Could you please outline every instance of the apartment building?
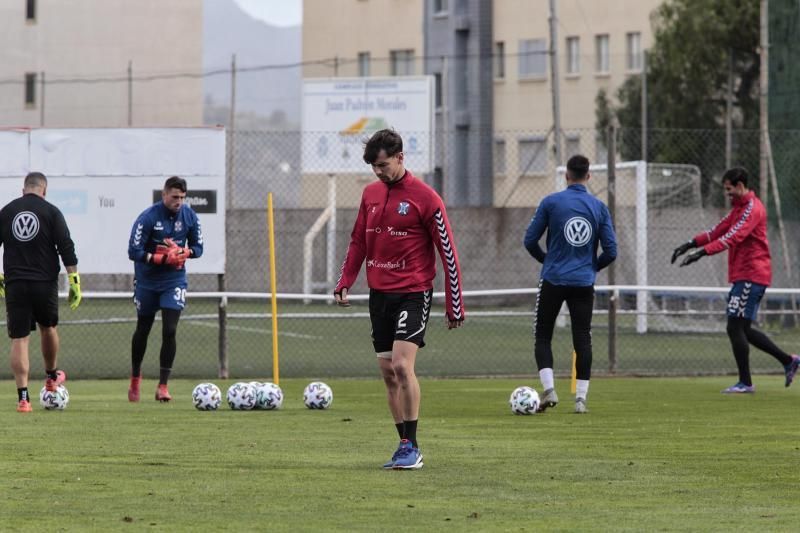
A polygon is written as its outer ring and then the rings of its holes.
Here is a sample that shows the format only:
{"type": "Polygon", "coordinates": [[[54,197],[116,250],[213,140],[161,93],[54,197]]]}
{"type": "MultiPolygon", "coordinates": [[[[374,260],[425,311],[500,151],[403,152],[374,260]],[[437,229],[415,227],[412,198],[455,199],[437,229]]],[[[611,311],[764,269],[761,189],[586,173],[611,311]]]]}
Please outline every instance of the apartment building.
{"type": "MultiPolygon", "coordinates": [[[[303,0],[303,45],[304,77],[412,75],[434,75],[436,87],[437,171],[426,177],[452,205],[510,206],[535,204],[552,181],[556,162],[554,150],[549,0],[338,0],[333,4],[325,0],[303,0]],[[329,15],[334,4],[337,17],[329,15]]],[[[556,0],[558,81],[560,109],[562,162],[578,151],[603,162],[605,145],[595,132],[595,97],[603,88],[611,97],[628,76],[640,76],[643,68],[643,53],[652,43],[651,15],[662,0],[556,0]]]]}
{"type": "Polygon", "coordinates": [[[203,37],[203,2],[199,0],[75,0],[63,1],[27,0],[0,0],[0,32],[3,41],[0,64],[0,126],[93,127],[156,126],[194,126],[202,124],[203,100],[202,79],[197,77],[174,77],[176,73],[196,74],[202,71],[203,37]]]}

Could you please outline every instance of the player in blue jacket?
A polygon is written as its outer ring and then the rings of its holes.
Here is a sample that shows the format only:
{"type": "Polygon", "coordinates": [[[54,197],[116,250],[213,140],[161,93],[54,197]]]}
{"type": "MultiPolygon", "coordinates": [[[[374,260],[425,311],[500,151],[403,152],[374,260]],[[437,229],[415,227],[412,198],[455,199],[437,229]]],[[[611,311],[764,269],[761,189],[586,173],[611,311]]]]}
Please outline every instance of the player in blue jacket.
{"type": "Polygon", "coordinates": [[[167,385],[176,353],[176,333],[180,315],[186,304],[187,276],[184,266],[186,259],[200,257],[203,252],[203,238],[200,223],[196,213],[185,203],[187,184],[183,178],[173,176],[166,180],[162,193],[162,201],[154,204],[141,213],[132,226],[127,255],[135,264],[134,301],[137,312],[137,325],[132,340],[132,367],[128,399],[132,402],[138,402],[140,397],[141,365],[146,351],[148,337],[155,319],[156,312],[160,309],[162,317],[162,343],[160,353],[160,370],[159,383],[155,395],[156,401],[167,402],[171,400],[167,385]]]}
{"type": "Polygon", "coordinates": [[[590,179],[589,160],[581,155],[576,155],[568,160],[566,174],[567,190],[549,195],[543,199],[527,229],[524,240],[525,247],[536,260],[543,264],[535,310],[535,355],[543,390],[539,411],[557,405],[558,399],[554,387],[552,341],[555,322],[562,305],[566,301],[570,313],[573,344],[576,354],[576,390],[575,413],[587,413],[586,398],[588,392],[592,360],[591,326],[596,273],[613,262],[617,254],[616,236],[607,206],[587,191],[586,182],[590,179]],[[547,252],[543,251],[538,242],[547,230],[547,252]],[[602,254],[597,257],[598,245],[602,247],[602,254]]]}

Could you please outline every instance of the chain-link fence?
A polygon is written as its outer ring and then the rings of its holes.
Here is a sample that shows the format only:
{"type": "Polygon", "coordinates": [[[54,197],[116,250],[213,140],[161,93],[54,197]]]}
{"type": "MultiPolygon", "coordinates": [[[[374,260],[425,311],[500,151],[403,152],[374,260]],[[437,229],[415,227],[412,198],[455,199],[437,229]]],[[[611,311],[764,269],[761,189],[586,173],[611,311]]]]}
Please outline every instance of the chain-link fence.
{"type": "MultiPolygon", "coordinates": [[[[373,376],[375,372],[366,302],[358,299],[348,311],[331,306],[329,295],[347,246],[362,188],[375,179],[366,163],[362,173],[334,175],[303,173],[304,158],[320,157],[315,153],[303,153],[300,132],[237,131],[229,135],[230,174],[227,219],[227,263],[225,276],[190,275],[190,292],[226,290],[239,293],[223,300],[212,296],[191,298],[180,323],[175,376],[209,377],[218,373],[221,352],[231,377],[267,377],[272,371],[270,291],[266,195],[273,193],[277,290],[281,295],[311,293],[322,299],[280,297],[277,323],[282,377],[373,376]]],[[[615,267],[615,284],[619,286],[615,335],[609,340],[608,289],[597,289],[594,337],[595,371],[631,374],[686,374],[731,372],[735,369],[724,327],[727,268],[725,254],[707,258],[685,269],[668,263],[673,247],[716,223],[727,210],[719,179],[726,165],[724,135],[716,131],[648,131],[650,163],[625,162],[617,165],[614,181],[616,222],[620,251],[615,267]],[[691,287],[719,288],[716,292],[695,290],[691,287]]],[[[493,147],[492,205],[452,205],[444,194],[462,267],[467,317],[465,328],[447,332],[438,299],[419,361],[419,374],[428,376],[533,374],[532,312],[540,267],[521,246],[524,233],[540,199],[564,186],[554,154],[552,131],[495,131],[484,135],[485,142],[493,147]]],[[[77,311],[62,310],[62,367],[81,377],[121,377],[128,373],[135,309],[126,298],[87,298],[77,311]]],[[[783,233],[774,220],[770,227],[775,288],[795,287],[798,222],[784,200],[783,233]]],[[[773,289],[762,306],[761,324],[786,351],[792,351],[800,339],[791,312],[793,295],[773,289]]],[[[607,141],[593,131],[565,132],[564,154],[584,153],[594,161],[605,162],[607,141]]],[[[447,151],[436,150],[433,172],[419,176],[435,187],[458,178],[459,163],[448,159],[447,151]]],[[[754,165],[756,133],[736,131],[729,164],[754,165]]],[[[131,291],[132,275],[85,276],[85,291],[131,291]]],[[[572,350],[568,327],[560,327],[554,340],[557,372],[568,373],[572,350]]],[[[622,129],[617,135],[617,158],[640,150],[641,132],[622,129]]],[[[588,188],[605,201],[609,201],[609,172],[596,166],[588,188]]],[[[158,372],[159,322],[152,334],[144,372],[158,372]]],[[[754,351],[751,364],[756,373],[781,370],[769,356],[754,351]]],[[[34,375],[42,368],[35,334],[31,358],[34,375]]],[[[357,297],[368,293],[363,272],[351,292],[357,297]]],[[[775,133],[787,142],[774,150],[777,159],[797,132],[775,133]]],[[[798,191],[782,185],[780,192],[784,199],[798,191]]],[[[600,272],[598,286],[608,285],[608,271],[600,272]]],[[[451,142],[446,132],[437,134],[436,143],[451,142]]],[[[441,275],[436,278],[434,290],[442,290],[441,275]]],[[[2,368],[0,376],[9,378],[8,368],[2,368]]]]}

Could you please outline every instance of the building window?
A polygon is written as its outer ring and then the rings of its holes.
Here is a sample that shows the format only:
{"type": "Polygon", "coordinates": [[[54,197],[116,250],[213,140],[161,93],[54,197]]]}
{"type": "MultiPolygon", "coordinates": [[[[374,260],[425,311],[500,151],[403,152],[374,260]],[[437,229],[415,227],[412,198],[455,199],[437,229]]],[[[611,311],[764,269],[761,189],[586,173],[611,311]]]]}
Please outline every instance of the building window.
{"type": "Polygon", "coordinates": [[[603,74],[609,73],[609,34],[601,34],[595,36],[595,69],[596,73],[603,74]]]}
{"type": "Polygon", "coordinates": [[[25,73],[25,83],[24,87],[25,95],[25,103],[27,107],[34,107],[36,104],[36,89],[37,73],[25,73]]]}
{"type": "Polygon", "coordinates": [[[358,52],[358,72],[360,77],[366,77],[370,76],[370,52],[358,52]]]}
{"type": "Polygon", "coordinates": [[[580,135],[578,134],[567,134],[565,137],[565,160],[575,155],[581,154],[580,146],[581,148],[580,135]]]}
{"type": "Polygon", "coordinates": [[[494,175],[506,175],[506,141],[502,138],[497,138],[494,143],[493,152],[493,157],[494,175]]]}
{"type": "Polygon", "coordinates": [[[36,0],[26,0],[26,21],[35,21],[36,17],[36,0]]]}
{"type": "Polygon", "coordinates": [[[443,105],[443,78],[442,73],[434,73],[434,99],[435,109],[441,109],[443,105]]]}
{"type": "Polygon", "coordinates": [[[546,77],[547,61],[547,52],[545,39],[519,40],[519,75],[520,79],[533,79],[546,77]]]}
{"type": "Polygon", "coordinates": [[[520,139],[518,146],[518,154],[519,158],[518,165],[520,175],[539,175],[545,173],[547,166],[547,160],[546,139],[543,137],[520,139]]]}
{"type": "Polygon", "coordinates": [[[626,67],[628,71],[642,71],[642,62],[641,33],[637,32],[631,32],[626,34],[626,67]]]}
{"type": "Polygon", "coordinates": [[[505,51],[504,42],[499,41],[495,42],[494,49],[493,62],[494,74],[494,78],[499,79],[505,79],[505,51]]]}
{"type": "Polygon", "coordinates": [[[390,50],[391,73],[392,76],[405,76],[414,74],[414,63],[413,50],[390,50]]]}
{"type": "Polygon", "coordinates": [[[434,14],[442,13],[448,11],[448,0],[433,0],[433,8],[434,14]]]}
{"type": "Polygon", "coordinates": [[[566,40],[566,57],[567,61],[566,68],[566,73],[569,75],[576,75],[580,73],[580,60],[579,37],[568,37],[566,40]]]}

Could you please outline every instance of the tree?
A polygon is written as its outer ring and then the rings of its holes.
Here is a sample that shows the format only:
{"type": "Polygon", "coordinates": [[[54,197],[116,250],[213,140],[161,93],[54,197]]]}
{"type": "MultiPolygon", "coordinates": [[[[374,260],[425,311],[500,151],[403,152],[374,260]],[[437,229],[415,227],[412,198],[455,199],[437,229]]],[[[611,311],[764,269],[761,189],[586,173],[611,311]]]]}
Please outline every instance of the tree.
{"type": "MultiPolygon", "coordinates": [[[[647,135],[649,160],[676,163],[692,163],[700,166],[704,176],[718,174],[724,164],[724,128],[729,59],[733,56],[733,124],[735,129],[758,129],[758,88],[760,63],[758,54],[760,5],[758,0],[666,0],[651,16],[655,39],[647,57],[648,111],[648,130],[656,130],[647,135]],[[708,130],[703,134],[692,132],[667,132],[663,130],[708,130]]],[[[640,158],[639,134],[625,134],[625,129],[641,129],[641,76],[630,76],[619,88],[616,94],[619,104],[614,110],[622,131],[620,142],[621,155],[626,159],[640,158]]],[[[752,166],[751,155],[734,163],[752,166]]]]}
{"type": "Polygon", "coordinates": [[[759,33],[760,5],[758,0],[667,0],[653,13],[654,45],[648,55],[649,68],[648,81],[651,90],[648,109],[651,113],[657,127],[706,129],[724,126],[725,103],[728,75],[729,54],[733,54],[734,94],[734,106],[739,110],[737,128],[758,128],[759,33]]]}
{"type": "Polygon", "coordinates": [[[597,94],[595,100],[595,117],[596,115],[595,127],[598,134],[604,139],[608,128],[614,120],[614,110],[606,92],[605,89],[600,89],[597,94]]]}

